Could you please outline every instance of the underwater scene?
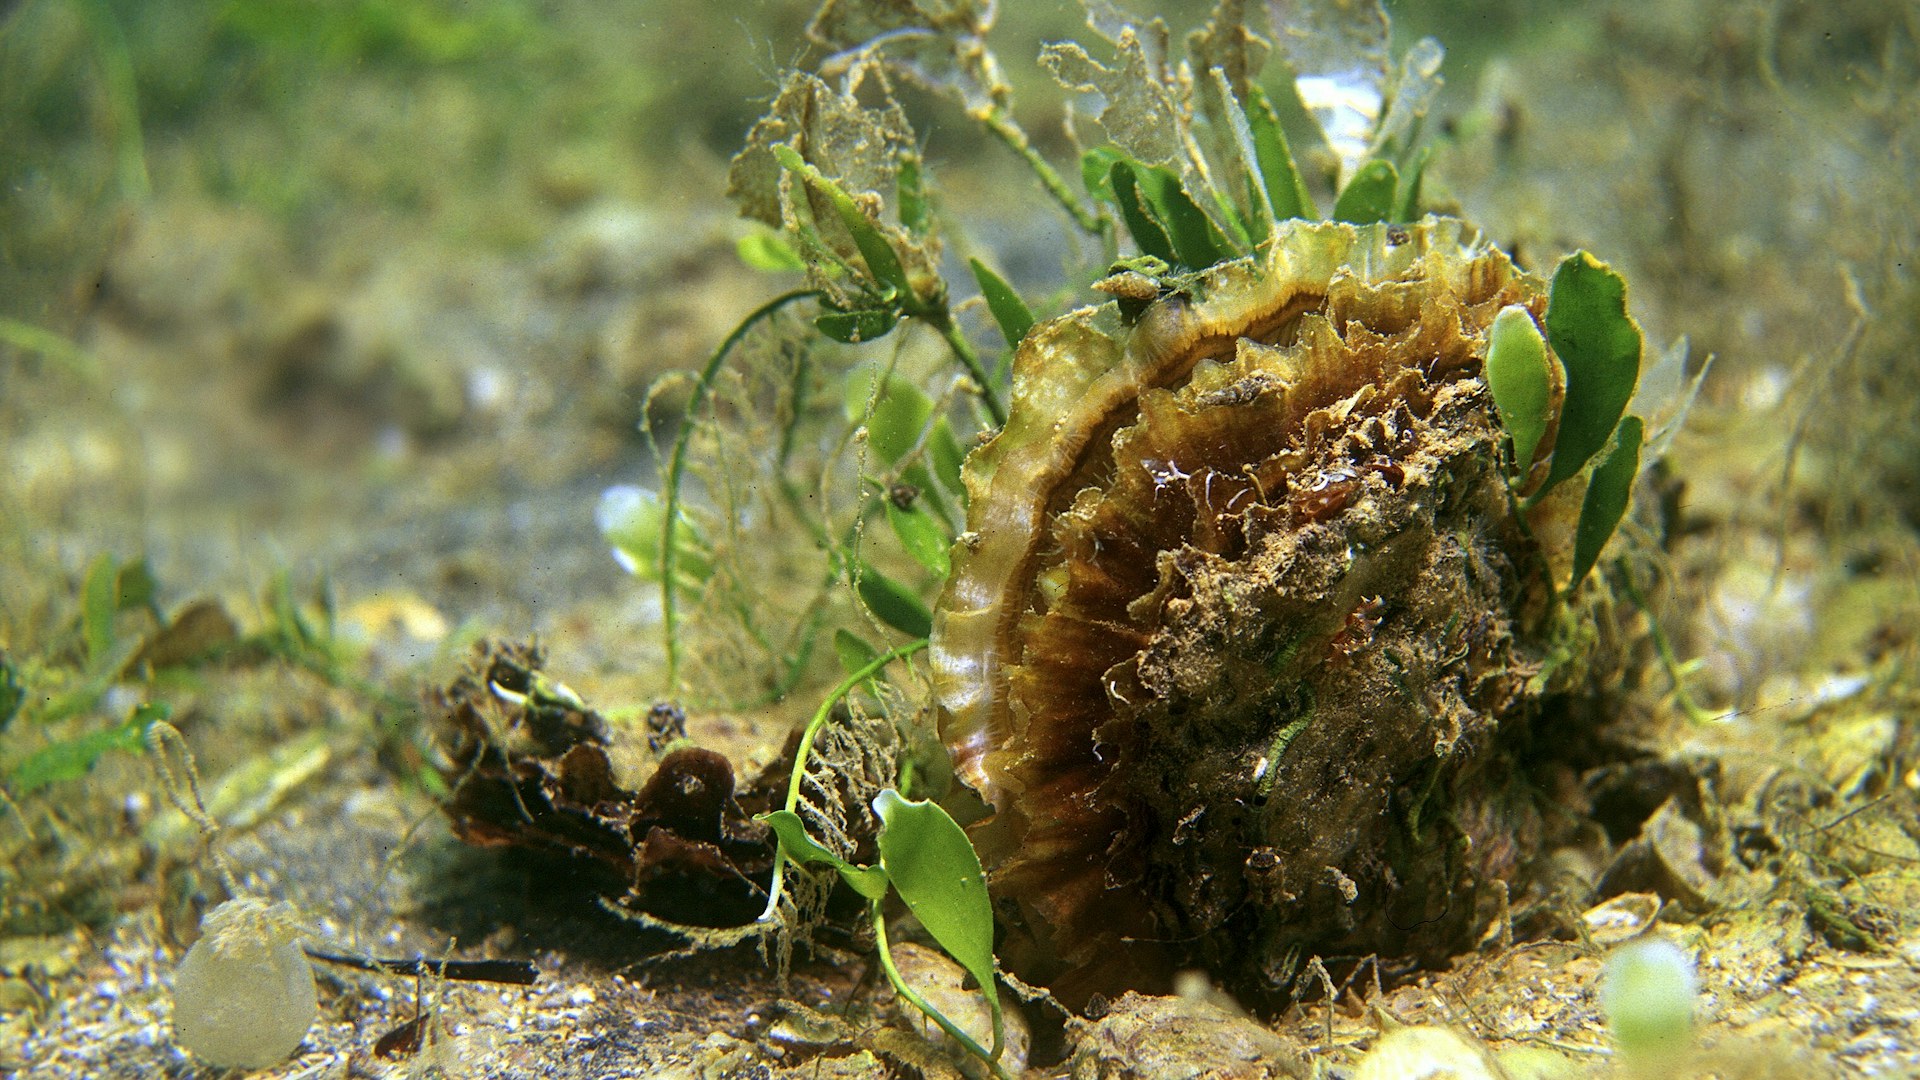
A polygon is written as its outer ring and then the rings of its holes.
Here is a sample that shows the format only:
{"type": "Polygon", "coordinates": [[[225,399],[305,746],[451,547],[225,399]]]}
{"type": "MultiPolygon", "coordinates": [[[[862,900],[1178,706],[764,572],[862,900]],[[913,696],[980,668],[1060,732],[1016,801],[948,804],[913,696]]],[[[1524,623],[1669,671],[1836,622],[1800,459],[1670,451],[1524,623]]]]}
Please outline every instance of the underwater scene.
{"type": "Polygon", "coordinates": [[[39,1078],[455,1078],[749,1080],[1540,1080],[1920,1076],[1920,3],[1909,0],[1022,0],[5,0],[0,3],[0,1075],[39,1078]]]}

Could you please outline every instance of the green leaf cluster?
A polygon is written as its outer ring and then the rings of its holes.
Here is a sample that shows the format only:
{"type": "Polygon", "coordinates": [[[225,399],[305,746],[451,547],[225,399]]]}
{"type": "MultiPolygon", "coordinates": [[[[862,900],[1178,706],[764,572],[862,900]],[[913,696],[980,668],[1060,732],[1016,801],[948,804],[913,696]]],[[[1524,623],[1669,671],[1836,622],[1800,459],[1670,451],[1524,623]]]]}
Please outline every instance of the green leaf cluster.
{"type": "Polygon", "coordinates": [[[883,966],[896,990],[968,1050],[990,1064],[998,1059],[1004,1043],[1003,1010],[999,997],[993,949],[994,917],[979,858],[965,832],[945,810],[933,802],[909,800],[890,787],[874,798],[873,809],[881,824],[877,839],[878,863],[867,867],[844,860],[812,839],[799,815],[788,808],[758,815],[773,830],[784,856],[802,865],[829,865],[852,890],[869,902],[883,966]],[[993,1019],[993,1046],[985,1049],[931,1005],[902,978],[892,962],[882,907],[889,890],[900,898],[930,936],[972,976],[988,1003],[993,1019]]]}
{"type": "MultiPolygon", "coordinates": [[[[657,492],[633,486],[616,486],[604,490],[595,516],[603,537],[611,546],[616,561],[629,573],[649,582],[662,582],[665,572],[661,536],[669,527],[665,503],[657,492]]],[[[673,588],[684,593],[697,592],[713,573],[712,553],[706,541],[684,511],[676,508],[671,525],[673,588]]]]}
{"type": "Polygon", "coordinates": [[[801,790],[814,744],[831,717],[833,706],[857,687],[877,677],[891,663],[927,648],[925,637],[880,654],[851,635],[836,635],[836,648],[851,671],[822,702],[800,735],[783,808],[756,816],[776,835],[777,851],[764,922],[775,917],[787,863],[830,866],[853,891],[867,900],[882,964],[896,991],[998,1074],[1004,1031],[992,950],[994,921],[981,863],[963,829],[937,803],[905,799],[896,788],[881,790],[872,802],[879,823],[877,864],[864,866],[850,862],[813,839],[798,811],[801,790]],[[890,955],[883,904],[889,892],[898,896],[937,943],[970,973],[986,998],[993,1018],[993,1046],[987,1050],[930,1004],[901,977],[890,955]]]}
{"type": "Polygon", "coordinates": [[[140,636],[124,634],[120,617],[132,612],[146,612],[156,624],[165,625],[157,600],[157,583],[145,558],[124,563],[104,552],[91,561],[80,585],[78,622],[75,630],[79,651],[78,664],[48,663],[29,664],[24,672],[10,657],[0,653],[0,730],[9,733],[5,753],[0,753],[0,776],[15,795],[30,794],[51,784],[86,776],[101,757],[116,750],[139,751],[148,726],[167,716],[169,707],[160,703],[138,705],[125,718],[102,728],[84,721],[128,668],[141,644],[140,636]],[[17,742],[30,726],[45,743],[21,755],[17,742]]]}
{"type": "Polygon", "coordinates": [[[6,774],[7,785],[16,796],[29,795],[53,783],[77,779],[89,773],[100,758],[112,751],[142,752],[149,728],[155,723],[170,717],[170,707],[163,703],[144,703],[135,707],[126,719],[107,727],[50,743],[7,769],[6,774]]]}
{"type": "MultiPolygon", "coordinates": [[[[824,198],[853,243],[864,265],[842,264],[854,291],[849,301],[824,311],[815,321],[816,328],[826,336],[845,343],[862,343],[884,337],[904,318],[944,313],[944,295],[921,296],[909,277],[901,257],[874,217],[843,187],[787,144],[771,148],[779,164],[824,198]]],[[[924,195],[918,192],[919,174],[917,167],[910,174],[915,194],[901,200],[903,206],[912,205],[924,224],[924,195]]],[[[903,184],[909,173],[902,171],[903,184]]]]}
{"type": "MultiPolygon", "coordinates": [[[[1242,102],[1226,95],[1235,138],[1230,141],[1233,171],[1248,177],[1237,197],[1214,191],[1204,200],[1211,213],[1189,189],[1187,180],[1167,166],[1141,163],[1113,145],[1086,151],[1081,161],[1082,180],[1095,200],[1111,207],[1140,252],[1187,271],[1198,270],[1247,254],[1270,237],[1278,222],[1321,219],[1274,109],[1256,85],[1242,102]]],[[[1337,195],[1330,219],[1357,224],[1410,222],[1419,216],[1421,184],[1429,154],[1424,147],[1407,159],[1405,172],[1388,157],[1364,162],[1337,195]]]]}
{"type": "MultiPolygon", "coordinates": [[[[949,553],[965,503],[960,466],[965,455],[947,417],[936,414],[936,403],[918,385],[890,370],[860,369],[847,380],[845,408],[850,421],[863,424],[874,463],[898,479],[888,483],[875,479],[876,497],[893,537],[907,556],[937,582],[943,582],[950,571],[949,553]]],[[[851,559],[857,592],[863,604],[884,624],[911,637],[926,637],[933,619],[928,605],[913,588],[884,573],[867,560],[856,555],[851,559]]]]}
{"type": "Polygon", "coordinates": [[[1485,371],[1496,409],[1509,435],[1518,484],[1525,484],[1548,426],[1558,423],[1546,476],[1528,498],[1529,508],[1564,481],[1588,471],[1588,484],[1576,527],[1573,566],[1567,589],[1576,588],[1592,569],[1626,511],[1639,465],[1645,427],[1641,418],[1624,413],[1638,384],[1642,347],[1641,331],[1627,311],[1625,283],[1615,271],[1583,250],[1561,261],[1551,283],[1543,338],[1528,311],[1516,305],[1500,311],[1490,331],[1485,371]],[[1564,380],[1564,395],[1557,418],[1552,413],[1552,387],[1557,372],[1564,380]]]}

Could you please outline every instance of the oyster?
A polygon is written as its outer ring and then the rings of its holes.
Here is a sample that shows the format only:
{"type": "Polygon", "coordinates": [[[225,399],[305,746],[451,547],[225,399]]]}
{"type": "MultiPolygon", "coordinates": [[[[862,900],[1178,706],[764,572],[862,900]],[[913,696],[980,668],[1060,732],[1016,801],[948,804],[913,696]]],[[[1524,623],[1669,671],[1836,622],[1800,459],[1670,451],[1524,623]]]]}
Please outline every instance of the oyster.
{"type": "Polygon", "coordinates": [[[1553,593],[1541,540],[1565,524],[1562,491],[1524,520],[1503,469],[1503,431],[1482,372],[1488,328],[1502,307],[1519,303],[1540,321],[1548,290],[1455,220],[1432,218],[1410,225],[1290,222],[1260,253],[1181,280],[1128,321],[1112,306],[1079,310],[1035,328],[1018,348],[1008,423],[965,463],[970,517],[935,617],[932,653],[942,732],[960,776],[993,810],[974,832],[1003,914],[1014,928],[1002,960],[1073,1000],[1129,988],[1163,990],[1176,967],[1197,963],[1253,1002],[1284,991],[1307,956],[1382,956],[1434,963],[1470,944],[1504,906],[1542,823],[1516,762],[1534,715],[1553,593]]]}

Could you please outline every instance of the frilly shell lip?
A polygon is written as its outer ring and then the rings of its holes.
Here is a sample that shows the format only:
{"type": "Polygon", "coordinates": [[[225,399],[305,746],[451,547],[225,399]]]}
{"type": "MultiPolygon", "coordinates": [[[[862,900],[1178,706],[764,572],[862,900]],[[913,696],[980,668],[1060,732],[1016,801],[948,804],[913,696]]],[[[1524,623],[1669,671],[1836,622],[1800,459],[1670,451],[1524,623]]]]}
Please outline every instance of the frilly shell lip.
{"type": "MultiPolygon", "coordinates": [[[[1450,904],[1447,880],[1410,880],[1373,914],[1353,915],[1351,898],[1395,880],[1381,851],[1408,783],[1445,783],[1483,757],[1501,712],[1516,708],[1510,605],[1528,602],[1513,570],[1527,541],[1493,460],[1500,435],[1480,373],[1486,324],[1507,303],[1543,312],[1546,292],[1459,220],[1431,217],[1410,225],[1290,222],[1258,253],[1191,276],[1128,321],[1110,304],[1075,311],[1033,328],[1016,352],[1008,423],[965,462],[969,520],[934,618],[930,656],[942,733],[958,774],[996,813],[975,832],[996,891],[1025,909],[1033,937],[1088,990],[1140,985],[1149,941],[1195,941],[1187,960],[1212,949],[1249,980],[1272,979],[1270,952],[1332,939],[1360,948],[1378,930],[1386,948],[1426,946],[1391,928],[1450,904]],[[1436,680],[1432,703],[1383,704],[1375,721],[1368,696],[1395,699],[1414,676],[1436,680]],[[1317,861],[1253,879],[1246,860],[1258,849],[1317,861]],[[1483,609],[1452,630],[1440,591],[1483,609]],[[1420,574],[1454,578],[1433,596],[1409,594],[1420,574]],[[1415,675],[1388,670],[1380,649],[1398,648],[1415,675]],[[1305,816],[1264,805],[1272,785],[1305,816]],[[1463,548],[1451,535],[1462,528],[1484,535],[1463,548]],[[1344,769],[1338,754],[1375,755],[1344,769]],[[1445,657],[1425,640],[1448,637],[1445,657]],[[1353,839],[1334,836],[1351,816],[1353,839]]],[[[1434,931],[1458,935],[1475,910],[1471,899],[1434,931]]],[[[1513,847],[1490,839],[1483,850],[1504,859],[1513,847]]]]}
{"type": "Polygon", "coordinates": [[[1489,251],[1474,228],[1456,219],[1430,216],[1413,225],[1294,222],[1257,254],[1211,268],[1190,278],[1181,291],[1154,304],[1131,326],[1122,326],[1116,303],[1084,307],[1032,328],[1015,353],[1008,423],[965,461],[964,478],[970,498],[967,533],[952,551],[953,572],[936,609],[930,649],[942,730],[958,776],[997,809],[1005,807],[1007,780],[989,776],[983,760],[1009,733],[1003,705],[1005,678],[998,644],[1015,613],[1007,598],[1030,576],[1034,536],[1089,451],[1113,431],[1145,390],[1183,380],[1200,360],[1229,353],[1239,340],[1271,338],[1325,302],[1328,285],[1340,275],[1373,282],[1405,277],[1425,262],[1467,270],[1489,251]]]}

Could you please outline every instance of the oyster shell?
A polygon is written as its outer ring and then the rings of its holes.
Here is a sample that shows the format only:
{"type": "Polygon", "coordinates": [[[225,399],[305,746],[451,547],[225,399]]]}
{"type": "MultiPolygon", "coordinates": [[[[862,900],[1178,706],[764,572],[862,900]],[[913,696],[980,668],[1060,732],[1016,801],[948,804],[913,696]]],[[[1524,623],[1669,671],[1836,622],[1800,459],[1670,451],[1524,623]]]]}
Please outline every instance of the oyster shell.
{"type": "Polygon", "coordinates": [[[1307,955],[1439,960],[1471,942],[1501,907],[1540,822],[1514,762],[1536,704],[1530,688],[1552,595],[1541,551],[1502,474],[1502,430],[1482,372],[1488,326],[1504,305],[1521,304],[1540,320],[1547,289],[1454,219],[1400,226],[1293,222],[1254,257],[1224,264],[1184,282],[1125,324],[1112,306],[1079,310],[1035,328],[1017,351],[1009,422],[965,463],[970,517],[935,617],[932,652],[942,731],[960,776],[994,811],[974,832],[1013,934],[1002,959],[1074,1000],[1128,988],[1162,990],[1175,967],[1198,962],[1252,1001],[1283,991],[1307,955]]]}

